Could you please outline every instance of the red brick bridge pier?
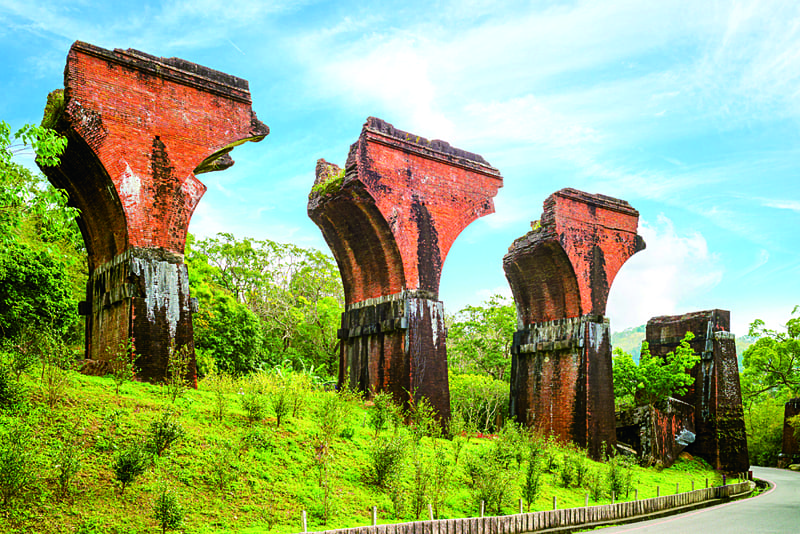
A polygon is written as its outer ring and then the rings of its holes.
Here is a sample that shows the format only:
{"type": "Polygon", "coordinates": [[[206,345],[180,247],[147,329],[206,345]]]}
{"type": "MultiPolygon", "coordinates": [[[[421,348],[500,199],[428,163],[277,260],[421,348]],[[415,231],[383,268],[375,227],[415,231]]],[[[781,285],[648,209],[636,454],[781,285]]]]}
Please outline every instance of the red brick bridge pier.
{"type": "Polygon", "coordinates": [[[78,41],[69,50],[64,77],[64,90],[50,94],[45,120],[69,140],[59,166],[42,169],[54,186],[67,190],[71,204],[81,210],[78,221],[88,252],[89,283],[81,312],[86,316],[86,359],[107,360],[107,346],[116,349],[119,342],[132,337],[141,378],[157,380],[164,376],[169,345],[194,347],[187,270],[183,257],[186,235],[192,213],[206,189],[195,175],[227,168],[234,163],[228,153],[239,143],[262,140],[270,131],[252,112],[248,81],[179,59],[155,57],[132,49],[111,51],[78,41]]]}
{"type": "Polygon", "coordinates": [[[600,457],[603,442],[610,447],[616,443],[612,368],[609,323],[605,313],[609,290],[617,273],[627,259],[646,246],[637,232],[639,214],[627,202],[602,195],[585,193],[574,189],[562,189],[546,199],[541,219],[532,224],[533,230],[514,242],[502,262],[516,303],[518,318],[518,331],[513,335],[510,414],[519,421],[540,431],[587,448],[594,458],[600,457]]]}
{"type": "Polygon", "coordinates": [[[443,306],[438,297],[441,270],[450,247],[462,230],[475,219],[494,211],[492,199],[502,185],[501,174],[480,156],[452,147],[446,142],[426,139],[397,129],[382,120],[370,117],[367,121],[358,140],[352,145],[344,169],[321,160],[317,164],[315,184],[309,198],[308,215],[320,228],[339,265],[346,297],[346,309],[342,317],[340,362],[338,384],[367,392],[390,391],[396,399],[408,403],[410,396],[428,398],[442,419],[449,418],[450,411],[443,306]]]}

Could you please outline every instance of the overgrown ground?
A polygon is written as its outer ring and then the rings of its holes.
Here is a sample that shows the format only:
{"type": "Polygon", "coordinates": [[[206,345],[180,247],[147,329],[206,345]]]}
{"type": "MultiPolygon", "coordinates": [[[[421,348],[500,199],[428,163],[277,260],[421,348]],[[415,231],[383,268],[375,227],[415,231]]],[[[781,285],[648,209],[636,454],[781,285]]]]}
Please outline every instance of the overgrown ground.
{"type": "MultiPolygon", "coordinates": [[[[301,510],[307,510],[310,531],[369,524],[371,506],[377,506],[379,522],[409,521],[433,499],[439,517],[465,517],[479,515],[481,488],[485,495],[495,495],[500,481],[501,513],[516,513],[529,470],[532,442],[536,454],[540,486],[531,510],[551,509],[554,495],[560,507],[583,506],[585,493],[601,493],[591,503],[610,503],[609,464],[593,463],[574,450],[567,451],[546,440],[508,429],[498,437],[461,436],[454,439],[432,438],[403,425],[395,429],[389,423],[376,438],[373,424],[374,404],[311,388],[308,379],[271,375],[226,384],[204,382],[172,403],[162,386],[127,382],[116,396],[113,380],[67,372],[68,383],[50,409],[48,389],[42,385],[39,369],[21,378],[22,397],[13,406],[0,410],[0,453],[6,461],[0,468],[0,486],[8,488],[10,460],[33,477],[17,490],[0,494],[0,532],[75,533],[128,533],[161,532],[153,513],[154,500],[166,489],[174,494],[184,511],[182,532],[286,533],[301,531],[301,510]],[[148,443],[152,424],[167,412],[172,412],[186,433],[159,457],[152,455],[144,472],[122,491],[112,467],[124,450],[148,443]],[[294,393],[286,398],[288,411],[278,428],[273,405],[269,405],[262,420],[250,421],[241,401],[274,403],[280,388],[292,383],[294,393]],[[375,457],[385,459],[392,454],[402,457],[402,469],[385,477],[383,488],[367,482],[374,474],[375,457]],[[481,466],[500,469],[481,479],[481,466]],[[379,445],[395,453],[376,455],[372,453],[379,445]],[[11,436],[19,436],[20,448],[11,447],[11,436]],[[214,415],[221,403],[226,405],[221,419],[214,415]],[[68,474],[77,459],[79,466],[73,477],[68,474]]],[[[643,498],[675,492],[677,483],[682,491],[720,481],[718,475],[701,462],[684,459],[668,470],[646,469],[613,461],[619,481],[643,498]]],[[[497,513],[492,504],[487,502],[487,513],[497,513]]],[[[14,377],[6,376],[15,389],[14,377]]]]}

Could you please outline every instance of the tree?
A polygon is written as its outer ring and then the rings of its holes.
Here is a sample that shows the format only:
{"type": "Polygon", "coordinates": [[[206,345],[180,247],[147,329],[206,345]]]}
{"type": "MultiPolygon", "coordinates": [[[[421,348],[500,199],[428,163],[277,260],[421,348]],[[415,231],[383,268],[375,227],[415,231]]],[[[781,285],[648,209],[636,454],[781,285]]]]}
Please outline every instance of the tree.
{"type": "MultiPolygon", "coordinates": [[[[268,240],[236,239],[232,234],[220,233],[214,238],[205,239],[193,245],[192,254],[204,263],[204,282],[211,287],[223,290],[257,317],[262,330],[264,355],[261,359],[277,364],[288,358],[298,368],[310,365],[318,370],[324,367],[327,373],[333,373],[338,353],[338,340],[336,336],[343,307],[343,290],[336,265],[331,257],[313,249],[304,249],[291,244],[282,244],[268,240]]],[[[190,282],[195,279],[191,272],[194,264],[190,262],[190,282]]]]}
{"type": "Polygon", "coordinates": [[[0,337],[14,337],[20,334],[23,325],[53,328],[69,340],[76,340],[83,334],[78,327],[77,302],[85,290],[86,272],[85,250],[75,219],[77,211],[67,206],[67,198],[63,192],[54,188],[41,176],[12,161],[12,157],[30,149],[36,153],[37,161],[43,165],[55,165],[66,144],[66,139],[45,128],[29,125],[23,127],[12,136],[9,125],[0,120],[0,337]],[[20,143],[12,144],[12,139],[20,139],[20,143]]]}
{"type": "Polygon", "coordinates": [[[613,364],[614,390],[617,403],[621,405],[635,403],[643,405],[656,403],[673,395],[684,395],[694,379],[688,372],[700,361],[700,357],[694,351],[689,344],[694,338],[693,333],[687,332],[675,351],[669,353],[663,358],[651,354],[647,342],[642,343],[641,355],[638,365],[633,362],[632,356],[618,348],[614,349],[613,364]]]}
{"type": "Polygon", "coordinates": [[[778,394],[785,388],[794,396],[800,395],[800,315],[797,316],[800,306],[793,308],[792,317],[786,323],[786,333],[765,328],[763,320],[757,319],[750,326],[749,335],[758,338],[744,353],[742,381],[743,395],[746,400],[754,399],[765,393],[778,394]]]}
{"type": "Polygon", "coordinates": [[[454,372],[476,374],[485,373],[497,380],[508,380],[511,359],[510,350],[516,326],[516,311],[513,305],[505,298],[499,295],[493,295],[482,306],[468,306],[458,312],[448,330],[448,357],[451,368],[454,372]]]}

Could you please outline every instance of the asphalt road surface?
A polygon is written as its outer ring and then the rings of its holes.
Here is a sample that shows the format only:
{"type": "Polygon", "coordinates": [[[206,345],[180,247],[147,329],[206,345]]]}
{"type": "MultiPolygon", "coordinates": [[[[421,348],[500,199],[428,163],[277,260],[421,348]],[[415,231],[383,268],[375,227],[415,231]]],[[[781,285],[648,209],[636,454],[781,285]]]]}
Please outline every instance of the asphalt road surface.
{"type": "Polygon", "coordinates": [[[674,516],[620,526],[597,529],[604,534],[619,533],[646,534],[714,534],[763,533],[800,534],[800,473],[781,469],[753,467],[754,477],[772,482],[773,487],[766,492],[756,497],[735,501],[674,516]]]}

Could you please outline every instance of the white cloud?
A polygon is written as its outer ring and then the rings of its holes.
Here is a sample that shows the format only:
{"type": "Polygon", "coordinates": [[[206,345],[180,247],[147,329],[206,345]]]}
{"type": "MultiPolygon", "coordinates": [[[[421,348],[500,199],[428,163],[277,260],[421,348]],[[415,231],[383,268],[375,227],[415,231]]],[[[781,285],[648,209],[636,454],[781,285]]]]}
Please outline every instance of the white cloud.
{"type": "Polygon", "coordinates": [[[789,210],[793,211],[800,212],[800,201],[796,200],[785,200],[767,199],[762,200],[762,205],[773,208],[789,210]]]}
{"type": "Polygon", "coordinates": [[[653,224],[640,220],[639,232],[647,242],[647,248],[633,256],[621,269],[612,286],[607,307],[607,315],[611,318],[613,331],[620,331],[626,328],[644,324],[653,316],[670,315],[708,308],[703,306],[702,295],[722,281],[723,270],[718,257],[709,250],[705,238],[699,233],[678,235],[671,220],[661,214],[653,224]]]}

